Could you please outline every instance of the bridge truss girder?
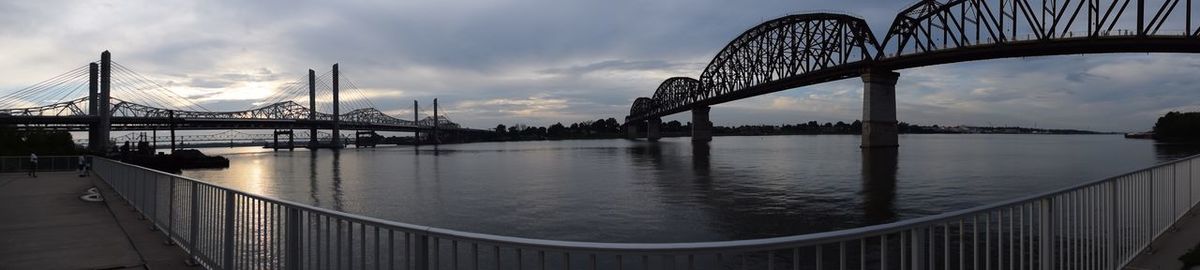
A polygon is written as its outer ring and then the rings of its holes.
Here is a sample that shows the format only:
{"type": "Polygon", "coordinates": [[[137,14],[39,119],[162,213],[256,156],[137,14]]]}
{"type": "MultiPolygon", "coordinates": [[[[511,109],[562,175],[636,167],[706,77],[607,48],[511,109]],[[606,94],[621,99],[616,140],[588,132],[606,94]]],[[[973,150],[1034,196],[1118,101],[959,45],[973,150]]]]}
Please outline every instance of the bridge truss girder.
{"type": "Polygon", "coordinates": [[[1200,7],[1186,0],[925,0],[916,3],[898,14],[881,42],[877,43],[871,31],[861,19],[845,15],[822,13],[790,15],[757,25],[736,38],[717,54],[699,78],[699,87],[687,99],[661,93],[661,86],[652,98],[638,98],[632,104],[626,124],[686,111],[692,109],[803,86],[861,76],[870,70],[891,71],[916,67],[986,59],[1073,54],[1134,52],[1161,52],[1200,53],[1200,27],[1191,19],[1200,7]]]}
{"type": "Polygon", "coordinates": [[[1193,6],[1190,0],[1097,0],[1065,1],[1043,0],[959,0],[947,1],[925,0],[907,8],[897,16],[886,34],[879,58],[926,53],[941,50],[991,44],[999,44],[1033,40],[1045,41],[1074,38],[1135,37],[1166,37],[1195,38],[1200,37],[1200,30],[1192,22],[1193,6]]]}
{"type": "MultiPolygon", "coordinates": [[[[289,101],[281,102],[250,110],[226,112],[209,112],[174,110],[163,109],[112,98],[111,130],[136,130],[169,129],[173,122],[178,130],[208,129],[240,129],[313,128],[328,129],[333,127],[332,114],[314,112],[294,102],[289,101]],[[308,118],[310,113],[314,114],[314,121],[308,118]]],[[[0,110],[0,124],[8,124],[34,126],[41,128],[77,131],[88,129],[87,124],[97,121],[98,117],[88,115],[84,108],[87,101],[87,97],[69,101],[36,107],[0,110]]],[[[413,131],[433,129],[434,122],[431,118],[416,122],[392,117],[373,108],[366,108],[352,111],[340,116],[341,126],[350,129],[389,131],[413,131]]],[[[463,129],[460,125],[441,115],[437,124],[439,129],[452,130],[463,129]]]]}

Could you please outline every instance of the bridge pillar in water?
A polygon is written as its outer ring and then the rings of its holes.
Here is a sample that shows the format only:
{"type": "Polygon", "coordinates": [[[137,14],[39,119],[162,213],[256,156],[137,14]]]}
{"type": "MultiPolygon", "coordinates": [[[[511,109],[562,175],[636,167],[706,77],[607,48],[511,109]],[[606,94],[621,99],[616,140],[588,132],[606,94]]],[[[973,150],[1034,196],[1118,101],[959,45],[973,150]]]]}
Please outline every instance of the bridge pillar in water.
{"type": "Polygon", "coordinates": [[[627,139],[635,139],[640,137],[639,128],[639,126],[644,125],[644,123],[640,121],[636,122],[630,123],[625,126],[626,136],[627,139]]]}
{"type": "Polygon", "coordinates": [[[662,123],[661,118],[653,118],[646,121],[647,127],[647,135],[646,137],[648,141],[657,141],[661,138],[660,127],[662,123]]]}
{"type": "MultiPolygon", "coordinates": [[[[440,138],[438,136],[438,98],[433,98],[433,146],[438,146],[440,142],[440,138]]],[[[433,148],[436,149],[438,148],[433,148]]]]}
{"type": "Polygon", "coordinates": [[[418,113],[419,111],[419,105],[417,100],[414,100],[413,103],[414,104],[413,108],[413,122],[416,127],[413,132],[414,136],[414,146],[419,148],[420,144],[420,140],[419,117],[418,113]]]}
{"type": "Polygon", "coordinates": [[[896,116],[895,87],[900,74],[892,71],[867,70],[861,77],[864,83],[862,139],[861,147],[865,148],[886,147],[898,147],[898,132],[896,116]]]}
{"type": "Polygon", "coordinates": [[[96,137],[99,143],[98,148],[100,152],[96,153],[102,156],[107,156],[108,141],[110,137],[111,121],[111,76],[111,55],[109,51],[104,51],[102,54],[99,69],[99,89],[97,105],[98,111],[98,119],[96,123],[96,137]]]}
{"type": "Polygon", "coordinates": [[[692,109],[692,141],[697,142],[708,142],[712,140],[712,123],[709,118],[711,107],[705,106],[692,109]]]}

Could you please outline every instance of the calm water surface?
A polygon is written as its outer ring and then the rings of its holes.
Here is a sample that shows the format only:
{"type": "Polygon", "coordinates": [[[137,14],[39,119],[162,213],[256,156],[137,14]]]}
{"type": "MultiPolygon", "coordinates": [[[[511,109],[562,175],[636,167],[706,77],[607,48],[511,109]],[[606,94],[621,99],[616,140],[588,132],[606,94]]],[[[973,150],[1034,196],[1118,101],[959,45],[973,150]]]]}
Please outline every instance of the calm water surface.
{"type": "Polygon", "coordinates": [[[688,138],[669,138],[656,143],[622,140],[555,141],[490,143],[441,146],[437,152],[426,146],[417,151],[410,147],[282,152],[267,152],[260,148],[206,149],[230,158],[231,168],[220,170],[188,170],[183,174],[246,191],[336,210],[403,222],[473,232],[546,239],[615,242],[685,242],[762,238],[842,229],[925,216],[1020,197],[1110,176],[1200,152],[1197,146],[1156,144],[1152,141],[1125,139],[1118,135],[975,135],[901,135],[899,150],[859,150],[859,136],[808,136],[718,137],[706,145],[693,145],[688,138]]]}

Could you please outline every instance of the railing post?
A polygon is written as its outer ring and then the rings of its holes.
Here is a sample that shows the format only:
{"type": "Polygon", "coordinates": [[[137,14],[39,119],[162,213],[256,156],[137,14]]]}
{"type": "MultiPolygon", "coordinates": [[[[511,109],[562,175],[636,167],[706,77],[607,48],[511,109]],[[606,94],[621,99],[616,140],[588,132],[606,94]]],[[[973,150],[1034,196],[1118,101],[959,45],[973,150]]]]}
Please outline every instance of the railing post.
{"type": "Polygon", "coordinates": [[[1153,252],[1152,242],[1157,231],[1154,225],[1155,223],[1155,209],[1154,205],[1155,199],[1154,194],[1155,170],[1158,168],[1151,168],[1149,171],[1149,183],[1148,194],[1146,198],[1148,201],[1146,210],[1149,216],[1146,221],[1150,224],[1147,227],[1146,245],[1145,250],[1149,253],[1153,252]]]}
{"type": "Polygon", "coordinates": [[[1120,181],[1120,177],[1109,181],[1109,197],[1110,195],[1109,205],[1110,211],[1108,211],[1110,218],[1106,225],[1108,234],[1107,238],[1109,249],[1109,253],[1110,269],[1114,269],[1118,267],[1117,265],[1121,260],[1118,258],[1119,254],[1119,249],[1117,245],[1117,225],[1119,221],[1118,200],[1117,181],[1120,181]]]}
{"type": "Polygon", "coordinates": [[[300,265],[301,257],[300,253],[301,246],[300,241],[301,239],[300,210],[294,207],[287,207],[287,212],[286,243],[287,247],[285,260],[286,264],[286,269],[297,270],[301,268],[300,265]]]}
{"type": "Polygon", "coordinates": [[[158,222],[157,218],[159,205],[158,204],[158,174],[151,172],[151,181],[149,185],[151,190],[150,197],[151,204],[150,205],[150,211],[151,229],[153,230],[157,228],[156,225],[158,222]]]}
{"type": "Polygon", "coordinates": [[[1053,269],[1054,255],[1054,240],[1057,236],[1054,233],[1054,220],[1053,216],[1054,200],[1053,196],[1049,196],[1040,200],[1039,223],[1039,255],[1040,269],[1047,270],[1053,269]]]}
{"type": "Polygon", "coordinates": [[[415,257],[414,264],[414,269],[425,270],[429,269],[429,235],[419,235],[415,244],[414,251],[415,254],[413,256],[415,257]]]}
{"type": "Polygon", "coordinates": [[[925,243],[927,239],[926,233],[924,228],[917,228],[910,231],[912,241],[911,242],[911,255],[910,260],[912,264],[912,269],[926,269],[926,262],[928,258],[926,255],[926,247],[925,243]]]}
{"type": "Polygon", "coordinates": [[[197,242],[198,238],[199,214],[198,189],[199,185],[198,182],[191,181],[191,189],[189,201],[191,205],[189,210],[190,214],[189,227],[189,239],[188,244],[190,251],[189,253],[193,253],[198,252],[198,244],[197,242]]]}
{"type": "Polygon", "coordinates": [[[168,216],[165,227],[167,236],[167,243],[170,243],[172,238],[174,234],[174,226],[173,228],[175,213],[175,207],[174,203],[175,199],[175,180],[173,176],[168,178],[169,181],[168,186],[169,189],[167,194],[168,198],[167,210],[168,216]]]}
{"type": "Polygon", "coordinates": [[[224,225],[224,239],[223,260],[222,269],[233,269],[233,259],[235,243],[234,236],[235,194],[230,190],[225,190],[224,225]]]}

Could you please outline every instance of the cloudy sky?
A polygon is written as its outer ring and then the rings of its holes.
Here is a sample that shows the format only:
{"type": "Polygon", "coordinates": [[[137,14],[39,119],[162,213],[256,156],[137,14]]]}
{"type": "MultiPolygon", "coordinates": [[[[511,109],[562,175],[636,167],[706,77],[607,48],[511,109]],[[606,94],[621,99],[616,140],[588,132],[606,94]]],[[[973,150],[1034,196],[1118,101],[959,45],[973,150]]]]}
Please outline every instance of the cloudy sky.
{"type": "MultiPolygon", "coordinates": [[[[245,1],[0,1],[0,44],[5,56],[0,63],[0,96],[98,59],[100,51],[111,50],[116,61],[214,111],[249,108],[313,69],[325,74],[335,62],[360,90],[349,98],[367,97],[384,112],[408,118],[414,98],[422,102],[422,114],[436,96],[445,115],[470,127],[485,128],[501,124],[541,125],[625,116],[634,97],[650,95],[662,80],[674,76],[697,77],[710,59],[730,40],[757,23],[787,14],[832,10],[865,17],[880,37],[898,11],[911,1],[724,0],[586,1],[563,0],[245,1]]],[[[1148,130],[1157,116],[1169,110],[1200,110],[1195,90],[1200,82],[1200,57],[1174,54],[1116,54],[995,60],[903,70],[898,90],[899,120],[925,124],[1012,125],[1118,131],[1148,130]]],[[[713,107],[712,119],[717,125],[772,124],[818,121],[851,121],[861,116],[861,82],[853,79],[750,98],[713,107]]],[[[687,121],[690,116],[681,113],[668,119],[687,121]]]]}

